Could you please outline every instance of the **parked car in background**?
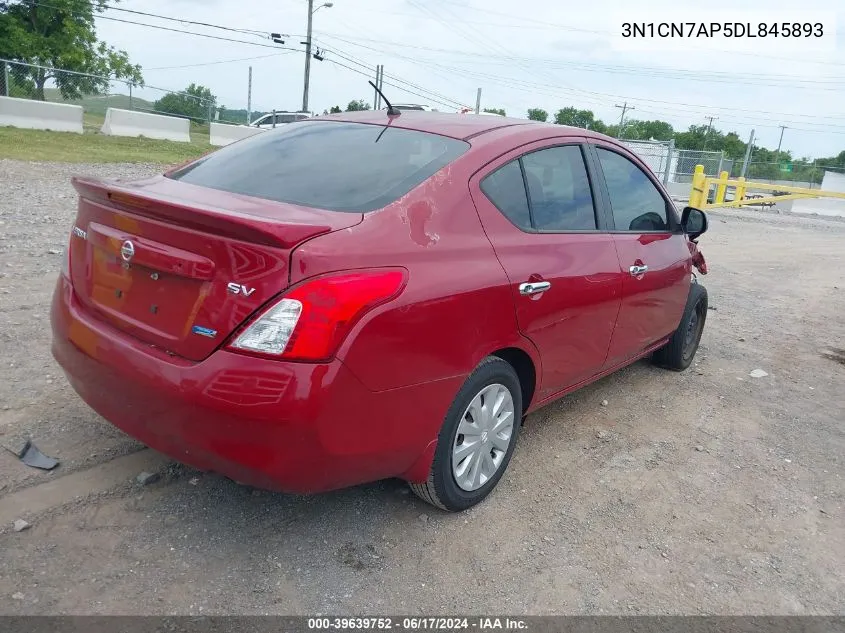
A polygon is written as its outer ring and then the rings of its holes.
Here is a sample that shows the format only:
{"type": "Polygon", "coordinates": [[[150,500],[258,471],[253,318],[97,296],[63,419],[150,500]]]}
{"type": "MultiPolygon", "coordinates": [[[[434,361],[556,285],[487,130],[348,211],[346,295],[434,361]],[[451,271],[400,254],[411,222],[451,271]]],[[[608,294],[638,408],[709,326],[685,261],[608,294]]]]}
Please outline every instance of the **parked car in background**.
{"type": "Polygon", "coordinates": [[[255,486],[298,493],[314,493],[391,477],[405,478],[420,497],[445,510],[460,511],[480,502],[495,487],[511,460],[524,415],[645,356],[674,371],[688,368],[697,350],[707,314],[707,293],[692,272],[703,264],[694,242],[708,228],[705,214],[689,207],[679,216],[669,195],[644,163],[616,140],[586,130],[523,120],[434,113],[393,116],[372,110],[320,117],[250,137],[158,177],[131,183],[77,177],[78,213],[52,303],[53,353],[79,395],[97,412],[132,436],[179,461],[255,486]]]}
{"type": "Polygon", "coordinates": [[[271,113],[263,116],[250,124],[252,127],[266,128],[270,128],[295,122],[310,118],[310,114],[301,112],[276,112],[275,114],[271,113]]]}
{"type": "Polygon", "coordinates": [[[393,104],[393,108],[402,111],[422,111],[429,112],[436,111],[428,105],[414,104],[403,104],[393,104]]]}

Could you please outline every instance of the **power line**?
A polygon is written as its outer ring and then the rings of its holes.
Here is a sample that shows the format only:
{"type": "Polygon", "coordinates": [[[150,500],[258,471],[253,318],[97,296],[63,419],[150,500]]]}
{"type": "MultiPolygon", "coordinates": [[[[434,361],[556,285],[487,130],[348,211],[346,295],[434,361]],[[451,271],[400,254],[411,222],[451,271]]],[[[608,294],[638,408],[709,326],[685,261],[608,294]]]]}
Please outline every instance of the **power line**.
{"type": "MultiPolygon", "coordinates": [[[[415,63],[431,66],[457,74],[499,83],[511,88],[516,87],[528,88],[535,92],[539,92],[544,89],[555,88],[568,92],[585,92],[592,95],[597,95],[599,99],[592,98],[593,102],[603,105],[612,105],[615,99],[624,99],[629,101],[655,103],[668,110],[667,106],[679,106],[684,108],[684,114],[689,114],[689,108],[705,113],[709,110],[747,113],[806,117],[811,116],[803,113],[793,113],[755,110],[724,106],[711,106],[698,103],[677,102],[582,90],[575,90],[548,82],[538,84],[522,79],[517,79],[501,75],[468,70],[442,64],[429,60],[423,60],[418,57],[408,58],[393,52],[395,56],[406,59],[415,63]]],[[[362,44],[344,37],[323,32],[323,36],[342,41],[353,46],[370,50],[381,53],[389,53],[383,49],[362,44]]],[[[815,115],[811,118],[841,120],[844,117],[815,115]]],[[[811,122],[797,122],[806,125],[831,125],[829,124],[815,124],[811,122]]],[[[559,97],[560,93],[548,95],[559,97]]],[[[579,97],[583,100],[588,101],[583,97],[579,97]]]]}
{"type": "MultiPolygon", "coordinates": [[[[429,94],[437,98],[450,102],[458,107],[463,107],[465,104],[452,98],[419,85],[405,80],[390,74],[385,74],[384,76],[393,80],[429,94]]],[[[332,45],[330,46],[323,46],[323,50],[332,53],[345,60],[361,66],[365,68],[370,69],[372,65],[351,55],[350,53],[343,51],[332,45]]]]}
{"type": "MultiPolygon", "coordinates": [[[[160,30],[169,31],[218,40],[226,41],[280,50],[301,52],[300,49],[256,42],[247,41],[230,38],[163,26],[119,18],[100,15],[96,18],[102,19],[160,30]]],[[[185,22],[218,28],[235,32],[245,32],[244,30],[225,27],[211,24],[185,20],[185,22]]],[[[131,10],[124,11],[175,21],[183,21],[179,19],[150,13],[131,10]]],[[[384,82],[396,88],[424,98],[429,99],[430,97],[396,85],[384,82]]],[[[393,77],[394,81],[400,82],[427,92],[431,92],[424,88],[415,84],[393,77]]],[[[241,60],[225,60],[208,64],[196,64],[181,66],[187,67],[220,63],[227,63],[231,61],[244,61],[251,58],[245,58],[241,60]]],[[[61,8],[46,3],[36,2],[35,4],[48,8],[59,9],[61,8]]],[[[338,65],[356,72],[361,72],[353,68],[329,59],[338,65]]],[[[451,108],[452,106],[442,101],[431,99],[437,103],[451,108]]],[[[180,66],[158,68],[158,70],[174,68],[179,68],[180,66]]],[[[440,95],[441,98],[451,101],[452,100],[440,95]]],[[[368,77],[370,73],[361,73],[368,77]]],[[[452,102],[461,105],[459,101],[452,102]]],[[[114,9],[116,7],[106,7],[114,9]]],[[[268,57],[273,55],[263,56],[268,57]]]]}
{"type": "MultiPolygon", "coordinates": [[[[491,40],[479,31],[471,26],[467,25],[464,27],[469,31],[477,34],[479,38],[469,37],[473,42],[480,43],[481,47],[485,48],[485,44],[482,40],[486,40],[495,48],[503,52],[507,55],[514,55],[512,52],[497,41],[491,40]]],[[[433,16],[446,27],[460,34],[457,25],[461,23],[461,19],[451,9],[445,8],[445,11],[455,18],[454,20],[446,21],[441,19],[439,15],[426,6],[424,10],[433,16]]],[[[546,81],[547,78],[537,73],[532,65],[527,65],[516,62],[525,72],[546,81]]],[[[422,5],[418,4],[417,0],[409,0],[416,8],[423,9],[422,5]]]]}
{"type": "Polygon", "coordinates": [[[540,64],[554,68],[562,66],[579,71],[597,70],[603,73],[607,72],[630,75],[632,74],[650,77],[659,76],[671,79],[686,79],[711,83],[723,83],[739,85],[754,85],[774,87],[789,87],[808,90],[842,90],[840,84],[845,84],[845,77],[834,76],[823,79],[805,79],[801,76],[768,74],[764,75],[750,74],[723,73],[711,71],[690,71],[672,68],[642,67],[592,63],[531,57],[522,57],[511,54],[507,55],[497,55],[490,52],[481,53],[472,51],[413,45],[404,43],[370,38],[359,38],[347,35],[343,36],[323,31],[324,36],[380,43],[393,47],[406,48],[453,55],[463,58],[470,57],[479,58],[465,63],[513,63],[518,65],[522,62],[534,65],[540,64]],[[815,86],[833,86],[828,88],[815,86]]]}
{"type": "Polygon", "coordinates": [[[153,17],[164,20],[174,21],[185,24],[189,24],[219,29],[227,31],[236,32],[247,34],[259,35],[267,39],[268,33],[265,31],[250,29],[242,29],[198,21],[172,17],[110,5],[104,7],[109,10],[141,15],[148,17],[153,17]]]}
{"type": "Polygon", "coordinates": [[[254,42],[241,40],[219,36],[167,27],[163,26],[104,16],[96,16],[100,19],[130,24],[161,30],[203,37],[218,40],[274,49],[279,50],[289,50],[302,52],[299,49],[279,46],[271,44],[262,44],[258,42],[254,42]]]}
{"type": "MultiPolygon", "coordinates": [[[[462,2],[458,2],[454,0],[437,0],[441,3],[451,4],[466,10],[495,15],[508,18],[512,20],[519,20],[547,25],[554,28],[566,30],[581,31],[589,33],[601,34],[618,35],[618,33],[613,31],[584,29],[547,21],[529,18],[513,14],[499,12],[484,8],[470,6],[462,2]]],[[[795,63],[809,63],[838,66],[845,66],[845,62],[838,62],[826,61],[815,59],[797,59],[788,57],[769,55],[747,51],[732,51],[732,54],[744,55],[763,58],[794,62],[795,63]]],[[[697,47],[691,44],[690,48],[700,50],[711,50],[704,47],[697,47]]]]}
{"type": "MultiPolygon", "coordinates": [[[[391,83],[388,81],[384,80],[383,83],[405,92],[427,99],[429,99],[434,102],[447,107],[453,107],[448,104],[437,101],[417,92],[411,90],[391,83]]],[[[330,58],[326,58],[326,61],[336,65],[347,69],[351,71],[369,78],[370,77],[370,73],[342,63],[330,58]]]]}
{"type": "Polygon", "coordinates": [[[265,55],[234,59],[222,60],[210,62],[161,67],[146,68],[142,69],[146,72],[149,71],[179,69],[214,65],[239,62],[246,61],[250,61],[290,54],[294,50],[286,50],[281,52],[265,55]]]}
{"type": "MultiPolygon", "coordinates": [[[[405,87],[396,85],[383,80],[386,84],[435,102],[448,107],[462,106],[463,104],[448,97],[432,91],[411,82],[406,81],[393,75],[385,74],[382,76],[410,87],[428,94],[420,94],[420,92],[415,92],[405,87]]],[[[368,76],[372,65],[349,58],[342,55],[336,50],[325,49],[346,60],[368,70],[364,71],[356,71],[368,76]]],[[[330,58],[325,58],[329,61],[335,61],[330,58]]],[[[348,66],[343,65],[344,67],[349,68],[348,66]]]]}

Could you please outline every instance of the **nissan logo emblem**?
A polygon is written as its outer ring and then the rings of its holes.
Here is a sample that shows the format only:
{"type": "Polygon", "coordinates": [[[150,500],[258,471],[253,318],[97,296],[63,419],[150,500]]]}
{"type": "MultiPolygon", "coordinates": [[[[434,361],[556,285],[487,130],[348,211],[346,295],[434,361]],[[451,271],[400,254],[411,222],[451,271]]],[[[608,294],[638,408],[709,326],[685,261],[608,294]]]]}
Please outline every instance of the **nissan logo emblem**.
{"type": "Polygon", "coordinates": [[[133,257],[135,253],[135,247],[131,241],[127,240],[122,245],[120,251],[121,256],[124,261],[129,262],[133,257]]]}

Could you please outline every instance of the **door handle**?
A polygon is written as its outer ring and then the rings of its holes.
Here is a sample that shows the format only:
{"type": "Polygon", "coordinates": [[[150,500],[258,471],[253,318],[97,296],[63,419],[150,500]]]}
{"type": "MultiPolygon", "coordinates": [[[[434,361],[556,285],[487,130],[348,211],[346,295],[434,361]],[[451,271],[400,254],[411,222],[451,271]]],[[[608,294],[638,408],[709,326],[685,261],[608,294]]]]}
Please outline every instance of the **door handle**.
{"type": "Polygon", "coordinates": [[[549,290],[551,286],[551,283],[547,281],[542,281],[540,282],[527,282],[519,284],[519,291],[521,295],[530,295],[540,293],[549,290]]]}
{"type": "Polygon", "coordinates": [[[631,276],[638,276],[644,274],[648,271],[648,265],[637,266],[639,265],[633,265],[629,267],[629,272],[631,276]]]}

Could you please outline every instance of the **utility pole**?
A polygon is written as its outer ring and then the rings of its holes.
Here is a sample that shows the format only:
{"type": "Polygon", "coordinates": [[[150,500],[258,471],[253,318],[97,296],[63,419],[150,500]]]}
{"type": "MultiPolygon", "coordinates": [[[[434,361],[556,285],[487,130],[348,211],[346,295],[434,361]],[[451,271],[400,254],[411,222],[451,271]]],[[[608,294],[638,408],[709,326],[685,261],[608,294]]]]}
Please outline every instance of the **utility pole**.
{"type": "Polygon", "coordinates": [[[618,138],[621,140],[624,129],[624,121],[625,115],[628,110],[632,110],[636,109],[632,106],[627,106],[627,102],[623,102],[623,105],[616,104],[615,107],[622,109],[622,113],[620,119],[620,125],[618,134],[618,138]]]}
{"type": "Polygon", "coordinates": [[[778,127],[780,127],[781,131],[778,146],[776,152],[776,156],[779,160],[779,153],[780,153],[783,136],[785,129],[787,129],[787,126],[782,125],[778,127]]]}
{"type": "Polygon", "coordinates": [[[709,135],[711,129],[713,120],[718,120],[718,117],[711,116],[707,116],[708,121],[708,125],[705,134],[702,152],[706,147],[707,142],[709,135]]]}
{"type": "Polygon", "coordinates": [[[376,78],[374,83],[376,87],[374,93],[373,109],[378,111],[381,107],[381,96],[379,92],[382,88],[383,84],[384,66],[382,65],[377,65],[376,70],[376,78]]]}
{"type": "MultiPolygon", "coordinates": [[[[309,112],[309,104],[308,100],[309,94],[310,68],[311,59],[312,55],[311,51],[312,45],[312,30],[313,16],[316,11],[323,7],[330,8],[333,6],[333,2],[325,2],[314,9],[314,0],[308,0],[307,34],[305,42],[301,42],[305,45],[305,64],[304,83],[302,107],[302,112],[309,112]]],[[[319,55],[319,48],[318,51],[318,59],[322,59],[319,55]]]]}
{"type": "Polygon", "coordinates": [[[247,111],[247,125],[250,125],[251,121],[251,102],[252,80],[252,66],[249,66],[248,77],[248,88],[247,111]]]}
{"type": "Polygon", "coordinates": [[[375,84],[373,106],[374,111],[379,109],[379,99],[378,88],[380,81],[381,66],[377,64],[376,69],[375,84]]]}
{"type": "Polygon", "coordinates": [[[475,109],[475,114],[480,114],[481,100],[482,89],[480,87],[477,89],[477,93],[475,109]]]}
{"type": "Polygon", "coordinates": [[[307,33],[305,47],[305,60],[304,83],[302,106],[302,112],[308,112],[309,102],[309,92],[310,70],[311,55],[312,35],[312,26],[314,9],[313,6],[314,0],[308,0],[307,33]]]}
{"type": "Polygon", "coordinates": [[[753,146],[755,134],[755,130],[752,129],[747,145],[746,151],[744,159],[743,166],[741,171],[740,176],[744,177],[746,174],[748,166],[749,165],[753,150],[753,146]]]}

